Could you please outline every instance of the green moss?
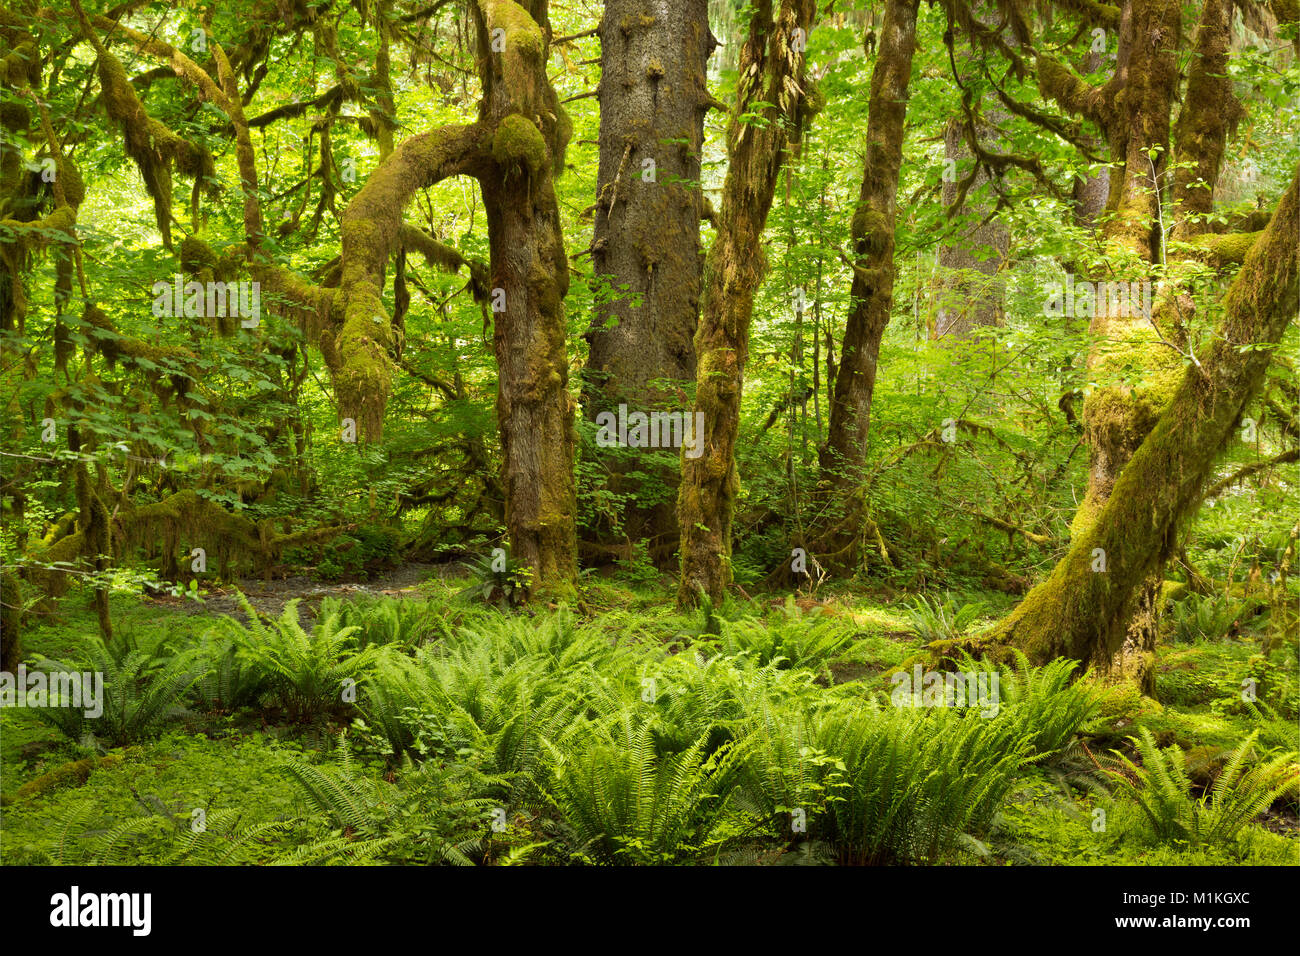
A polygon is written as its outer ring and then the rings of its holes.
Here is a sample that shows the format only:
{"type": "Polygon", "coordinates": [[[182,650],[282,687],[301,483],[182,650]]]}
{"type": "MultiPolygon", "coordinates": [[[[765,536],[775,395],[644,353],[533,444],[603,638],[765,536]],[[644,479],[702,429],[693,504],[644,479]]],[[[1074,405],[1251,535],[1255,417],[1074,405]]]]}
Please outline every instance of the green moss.
{"type": "Polygon", "coordinates": [[[1207,252],[1211,261],[1218,265],[1231,264],[1238,264],[1244,261],[1246,255],[1263,233],[1262,229],[1260,232],[1217,234],[1207,234],[1194,238],[1193,244],[1207,252]]]}
{"type": "Polygon", "coordinates": [[[547,168],[550,156],[545,139],[535,124],[519,114],[509,114],[499,123],[492,140],[492,154],[495,161],[502,166],[521,165],[533,176],[538,176],[547,168]]]}
{"type": "Polygon", "coordinates": [[[122,753],[113,753],[100,757],[90,757],[66,763],[22,785],[11,802],[19,802],[39,797],[57,790],[84,785],[95,770],[121,763],[124,758],[122,753]]]}

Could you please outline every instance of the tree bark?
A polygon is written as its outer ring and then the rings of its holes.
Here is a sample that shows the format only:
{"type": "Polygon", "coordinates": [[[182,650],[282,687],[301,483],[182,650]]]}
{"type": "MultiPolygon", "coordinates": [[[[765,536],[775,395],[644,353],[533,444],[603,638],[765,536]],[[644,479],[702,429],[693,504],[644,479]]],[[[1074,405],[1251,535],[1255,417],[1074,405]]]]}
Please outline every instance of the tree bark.
{"type": "MultiPolygon", "coordinates": [[[[879,52],[872,74],[863,176],[851,230],[855,256],[850,307],[829,415],[828,439],[819,459],[823,485],[840,495],[849,496],[859,483],[864,462],[880,344],[889,321],[893,299],[896,204],[905,128],[906,108],[916,42],[917,0],[889,0],[879,38],[879,52]]],[[[840,552],[857,540],[862,507],[845,496],[833,517],[838,523],[819,544],[817,550],[840,553],[837,564],[853,558],[840,552]]]]}
{"type": "MultiPolygon", "coordinates": [[[[592,250],[593,272],[599,284],[595,315],[585,336],[590,346],[583,391],[584,413],[589,420],[625,402],[632,411],[682,410],[684,384],[694,381],[696,370],[694,338],[698,323],[702,275],[699,231],[704,203],[700,183],[704,117],[713,101],[706,87],[705,68],[716,42],[709,30],[707,0],[607,0],[601,25],[600,152],[592,250]]],[[[627,513],[623,531],[633,541],[649,537],[651,557],[660,568],[671,562],[677,546],[676,497],[680,469],[675,464],[652,471],[667,490],[662,500],[627,513]]],[[[611,483],[620,491],[634,490],[611,462],[611,483]]]]}
{"type": "Polygon", "coordinates": [[[483,92],[480,119],[493,130],[490,168],[479,176],[488,222],[495,351],[498,367],[498,418],[503,457],[502,474],[506,492],[505,518],[514,560],[530,570],[533,593],[561,598],[572,593],[576,583],[575,487],[573,474],[575,405],[569,393],[564,300],[569,280],[553,178],[561,172],[571,127],[545,71],[551,33],[545,0],[477,0],[475,15],[483,92]]]}

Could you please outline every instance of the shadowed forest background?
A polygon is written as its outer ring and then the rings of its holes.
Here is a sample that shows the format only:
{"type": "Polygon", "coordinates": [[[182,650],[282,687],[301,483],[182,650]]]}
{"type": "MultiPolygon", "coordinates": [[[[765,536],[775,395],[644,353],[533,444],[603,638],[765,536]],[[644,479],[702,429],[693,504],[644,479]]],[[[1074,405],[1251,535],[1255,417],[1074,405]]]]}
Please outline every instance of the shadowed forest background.
{"type": "Polygon", "coordinates": [[[2,863],[916,864],[1125,863],[1295,864],[1300,846],[1300,584],[1294,579],[1299,532],[1300,10],[1294,0],[997,0],[756,0],[123,3],[6,1],[0,8],[0,473],[3,661],[2,863]],[[22,674],[102,674],[102,714],[22,686],[22,674]]]}

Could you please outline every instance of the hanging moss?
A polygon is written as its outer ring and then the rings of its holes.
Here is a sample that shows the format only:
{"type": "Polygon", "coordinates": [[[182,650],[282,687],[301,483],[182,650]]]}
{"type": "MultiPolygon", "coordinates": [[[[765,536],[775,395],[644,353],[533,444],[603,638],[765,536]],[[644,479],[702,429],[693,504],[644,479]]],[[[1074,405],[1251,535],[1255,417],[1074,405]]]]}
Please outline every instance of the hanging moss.
{"type": "Polygon", "coordinates": [[[159,121],[149,116],[128,79],[121,63],[101,42],[78,5],[77,10],[84,34],[96,51],[98,71],[106,114],[122,126],[126,152],[135,163],[155,206],[155,219],[166,246],[171,246],[172,165],[192,179],[215,177],[215,164],[206,150],[179,136],[159,121]]]}

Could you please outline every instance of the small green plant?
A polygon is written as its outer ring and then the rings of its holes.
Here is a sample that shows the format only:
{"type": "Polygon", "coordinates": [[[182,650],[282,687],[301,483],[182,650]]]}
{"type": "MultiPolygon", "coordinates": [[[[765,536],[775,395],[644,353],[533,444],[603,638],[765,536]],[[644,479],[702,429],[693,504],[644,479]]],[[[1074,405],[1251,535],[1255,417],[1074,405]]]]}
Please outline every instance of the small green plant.
{"type": "Polygon", "coordinates": [[[971,602],[958,605],[957,600],[951,593],[945,593],[942,599],[936,597],[932,599],[920,594],[909,606],[905,615],[917,637],[928,643],[945,640],[956,640],[964,637],[974,624],[988,610],[985,602],[971,602]]]}
{"type": "Polygon", "coordinates": [[[1245,609],[1243,603],[1219,595],[1203,596],[1191,592],[1182,600],[1172,604],[1174,641],[1180,643],[1189,643],[1202,640],[1221,640],[1230,634],[1243,616],[1245,609]]]}
{"type": "Polygon", "coordinates": [[[782,666],[822,670],[852,640],[855,629],[821,613],[819,608],[806,614],[795,603],[793,596],[789,596],[780,615],[773,620],[766,621],[751,617],[719,622],[720,638],[716,643],[725,656],[750,656],[761,666],[780,661],[782,666]]]}
{"type": "Polygon", "coordinates": [[[1253,731],[1231,752],[1213,785],[1199,798],[1192,796],[1192,783],[1186,771],[1184,752],[1176,745],[1161,750],[1149,730],[1143,727],[1138,738],[1131,738],[1143,761],[1140,767],[1123,754],[1117,754],[1127,773],[1115,772],[1120,792],[1138,805],[1154,839],[1163,843],[1179,842],[1194,846],[1232,843],[1243,828],[1281,796],[1295,793],[1300,775],[1295,753],[1284,753],[1250,765],[1259,731],[1253,731]]]}
{"type": "Polygon", "coordinates": [[[961,715],[944,707],[928,713],[894,708],[879,710],[854,704],[820,714],[810,754],[821,756],[822,784],[830,795],[824,830],[842,862],[853,864],[935,862],[960,847],[986,852],[975,837],[987,829],[1029,756],[1029,742],[1012,723],[961,715]]]}
{"type": "Polygon", "coordinates": [[[366,773],[352,757],[344,735],[340,735],[335,760],[318,764],[296,758],[285,761],[282,771],[296,784],[317,826],[327,831],[276,862],[300,865],[339,861],[349,863],[376,861],[399,863],[470,865],[488,853],[491,841],[488,820],[497,806],[493,800],[474,795],[492,782],[469,767],[447,769],[431,764],[414,765],[407,761],[394,784],[366,773]]]}
{"type": "Polygon", "coordinates": [[[522,606],[528,595],[531,584],[531,574],[529,569],[498,549],[498,553],[478,556],[465,562],[472,582],[458,593],[462,599],[475,600],[502,608],[522,606]]]}
{"type": "Polygon", "coordinates": [[[348,698],[373,667],[376,651],[371,647],[356,651],[353,639],[356,627],[342,627],[338,613],[321,616],[309,633],[299,622],[298,599],[288,601],[279,619],[264,624],[245,597],[239,596],[250,624],[238,632],[242,651],[253,670],[265,680],[271,694],[285,710],[289,720],[299,722],[330,716],[341,716],[352,706],[348,698]]]}
{"type": "Polygon", "coordinates": [[[228,713],[243,707],[256,705],[268,689],[265,673],[250,664],[241,650],[241,643],[233,637],[211,629],[204,636],[198,649],[201,658],[206,664],[204,675],[194,684],[193,693],[198,705],[205,710],[228,713]]]}

